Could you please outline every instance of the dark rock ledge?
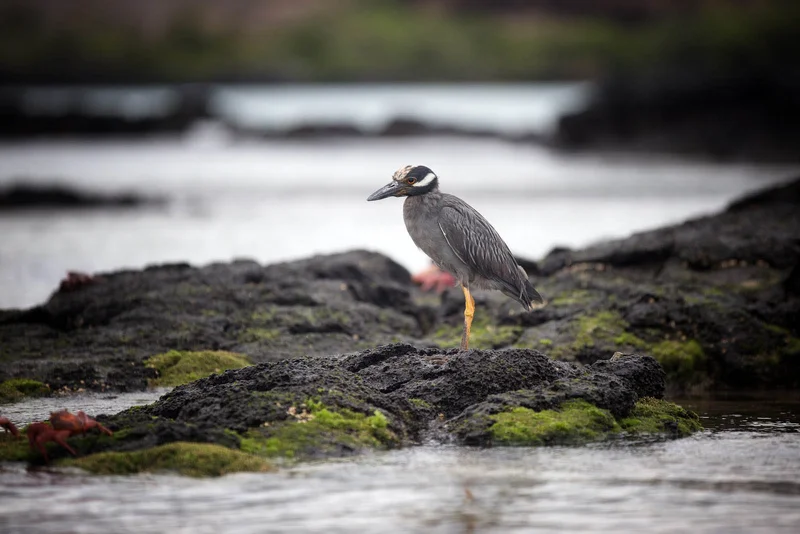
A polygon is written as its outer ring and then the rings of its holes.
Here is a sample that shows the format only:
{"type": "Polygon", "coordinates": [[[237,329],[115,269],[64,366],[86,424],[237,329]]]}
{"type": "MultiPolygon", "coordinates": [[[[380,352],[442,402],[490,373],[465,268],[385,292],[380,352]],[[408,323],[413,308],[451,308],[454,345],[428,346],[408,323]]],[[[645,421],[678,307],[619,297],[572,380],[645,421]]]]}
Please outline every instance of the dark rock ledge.
{"type": "MultiPolygon", "coordinates": [[[[178,443],[194,452],[192,443],[213,444],[233,452],[236,462],[243,453],[272,465],[286,461],[356,454],[367,450],[403,447],[431,439],[469,445],[517,445],[576,444],[625,435],[684,436],[700,428],[696,416],[660,399],[664,390],[664,373],[652,356],[620,355],[591,366],[555,361],[531,349],[469,350],[419,349],[407,344],[394,344],[347,355],[294,358],[231,370],[178,387],[153,404],[99,419],[115,431],[115,436],[89,435],[70,439],[81,457],[66,461],[96,472],[121,473],[152,469],[151,461],[141,457],[159,454],[178,443]]],[[[0,458],[38,460],[22,440],[0,441],[0,458]]],[[[64,458],[66,451],[53,447],[52,456],[64,458]]],[[[184,470],[182,466],[158,464],[160,468],[184,470]]],[[[261,470],[265,464],[257,463],[247,470],[261,470]]],[[[219,474],[213,470],[188,474],[219,474]]]]}

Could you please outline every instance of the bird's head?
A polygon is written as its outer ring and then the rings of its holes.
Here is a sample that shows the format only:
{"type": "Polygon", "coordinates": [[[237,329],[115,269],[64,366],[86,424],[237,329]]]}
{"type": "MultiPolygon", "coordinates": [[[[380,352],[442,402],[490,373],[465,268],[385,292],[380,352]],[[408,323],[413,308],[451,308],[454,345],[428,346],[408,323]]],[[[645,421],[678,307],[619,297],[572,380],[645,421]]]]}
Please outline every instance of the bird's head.
{"type": "Polygon", "coordinates": [[[394,174],[391,182],[375,192],[366,199],[372,201],[383,199],[392,196],[399,197],[420,195],[438,189],[438,178],[434,172],[428,167],[420,165],[418,166],[409,165],[400,168],[394,174]]]}

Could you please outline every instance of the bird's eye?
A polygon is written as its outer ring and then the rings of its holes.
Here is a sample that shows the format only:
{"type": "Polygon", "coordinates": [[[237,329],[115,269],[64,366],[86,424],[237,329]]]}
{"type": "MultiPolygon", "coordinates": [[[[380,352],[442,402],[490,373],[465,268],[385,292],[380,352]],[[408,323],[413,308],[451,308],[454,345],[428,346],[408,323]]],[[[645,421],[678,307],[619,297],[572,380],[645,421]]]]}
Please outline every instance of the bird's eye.
{"type": "Polygon", "coordinates": [[[412,185],[417,181],[416,178],[408,178],[407,181],[407,183],[412,185]]]}

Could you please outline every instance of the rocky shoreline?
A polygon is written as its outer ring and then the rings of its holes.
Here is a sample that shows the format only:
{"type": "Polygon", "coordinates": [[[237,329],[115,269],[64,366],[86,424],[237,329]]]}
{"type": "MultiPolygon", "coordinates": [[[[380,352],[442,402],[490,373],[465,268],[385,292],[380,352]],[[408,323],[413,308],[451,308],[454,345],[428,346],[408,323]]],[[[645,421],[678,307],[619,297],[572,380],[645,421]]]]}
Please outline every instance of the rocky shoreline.
{"type": "MultiPolygon", "coordinates": [[[[653,357],[621,354],[591,366],[555,361],[531,349],[478,350],[422,349],[399,342],[352,354],[293,358],[231,370],[179,386],[153,404],[97,419],[114,432],[112,436],[91,433],[69,439],[78,457],[60,462],[96,472],[114,474],[167,469],[194,475],[216,475],[237,470],[244,457],[251,460],[243,470],[267,470],[288,462],[345,456],[433,441],[465,445],[520,446],[559,444],[577,445],[608,438],[681,437],[700,429],[697,416],[663,400],[664,373],[653,357]],[[162,464],[163,453],[191,458],[162,464]],[[210,453],[216,459],[207,466],[196,456],[210,453]]],[[[0,441],[0,459],[41,462],[43,458],[29,450],[26,442],[7,437],[0,441]]],[[[67,450],[53,446],[48,453],[52,459],[67,458],[67,450]]]]}
{"type": "Polygon", "coordinates": [[[565,115],[560,120],[552,142],[553,146],[568,150],[619,151],[678,154],[727,161],[798,161],[800,137],[800,106],[795,96],[799,87],[796,67],[780,68],[771,73],[745,66],[730,73],[709,74],[707,69],[675,68],[656,73],[613,77],[599,82],[593,98],[583,110],[565,115]]]}
{"type": "Polygon", "coordinates": [[[591,98],[584,108],[561,116],[551,134],[535,127],[519,132],[445,125],[398,113],[380,127],[367,127],[357,122],[311,122],[271,128],[241,125],[220,111],[215,103],[217,87],[213,84],[190,84],[169,86],[172,105],[146,116],[126,116],[120,110],[98,113],[86,109],[79,90],[66,94],[64,107],[57,113],[32,112],[26,101],[26,88],[0,88],[0,139],[19,140],[46,138],[132,139],[158,135],[188,135],[200,124],[212,123],[229,138],[280,140],[395,138],[415,136],[443,136],[496,139],[513,143],[536,144],[563,151],[593,151],[674,154],[723,161],[759,161],[798,162],[800,112],[792,97],[797,91],[797,81],[790,75],[765,77],[757,73],[735,76],[710,77],[704,72],[669,72],[655,74],[618,76],[596,82],[591,98]]]}
{"type": "MultiPolygon", "coordinates": [[[[470,445],[573,443],[642,433],[676,437],[700,428],[691,414],[659,399],[666,393],[727,389],[794,388],[800,385],[800,180],[743,198],[719,214],[578,250],[556,249],[539,262],[524,262],[547,304],[527,314],[499,294],[476,294],[477,308],[472,339],[475,350],[458,353],[463,299],[456,288],[439,295],[419,291],[404,268],[376,252],[356,251],[267,266],[244,260],[197,268],[181,264],[102,274],[56,293],[45,304],[26,310],[0,310],[0,399],[13,400],[32,394],[81,390],[132,391],[158,384],[183,384],[154,404],[100,419],[117,434],[72,439],[82,453],[124,454],[186,441],[208,443],[270,460],[311,458],[408,445],[428,438],[470,445]]],[[[5,440],[0,458],[30,458],[26,448],[5,440]]]]}
{"type": "Polygon", "coordinates": [[[4,187],[0,188],[0,213],[15,210],[44,209],[131,209],[149,206],[161,206],[167,203],[165,198],[146,197],[132,192],[115,194],[95,193],[55,182],[31,185],[25,184],[25,178],[20,177],[16,182],[4,187]]]}

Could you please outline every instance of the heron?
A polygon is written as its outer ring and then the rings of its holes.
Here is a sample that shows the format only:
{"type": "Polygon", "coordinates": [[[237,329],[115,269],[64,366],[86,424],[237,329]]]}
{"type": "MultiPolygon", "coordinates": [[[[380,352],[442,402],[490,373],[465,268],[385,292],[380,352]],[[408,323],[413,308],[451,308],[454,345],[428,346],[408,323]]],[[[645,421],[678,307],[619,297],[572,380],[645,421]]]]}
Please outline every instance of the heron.
{"type": "Polygon", "coordinates": [[[519,265],[505,242],[491,224],[476,210],[458,197],[439,191],[439,177],[425,165],[405,165],[393,174],[391,181],[368,197],[366,201],[374,201],[392,197],[406,197],[403,206],[403,217],[408,232],[416,246],[426,254],[438,268],[451,274],[460,284],[465,298],[464,327],[461,342],[461,350],[468,350],[470,333],[475,310],[471,289],[483,289],[498,290],[520,303],[526,310],[531,311],[534,303],[543,303],[542,297],[531,283],[525,270],[519,265]]]}

